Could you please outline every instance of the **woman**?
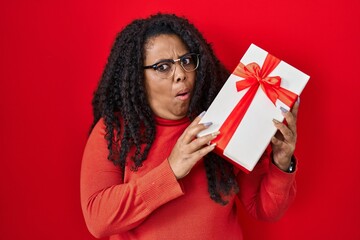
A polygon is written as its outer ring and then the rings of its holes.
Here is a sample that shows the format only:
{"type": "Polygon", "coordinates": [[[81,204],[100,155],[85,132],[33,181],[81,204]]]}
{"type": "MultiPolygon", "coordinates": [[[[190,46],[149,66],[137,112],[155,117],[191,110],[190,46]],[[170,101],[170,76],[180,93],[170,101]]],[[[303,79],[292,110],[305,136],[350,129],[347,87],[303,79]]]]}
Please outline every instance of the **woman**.
{"type": "Polygon", "coordinates": [[[199,124],[203,110],[207,109],[229,74],[214,55],[210,46],[195,27],[185,19],[174,15],[160,14],[145,19],[135,20],[130,24],[117,36],[102,77],[93,99],[94,123],[84,153],[81,174],[81,202],[85,220],[90,232],[97,238],[108,236],[113,239],[242,239],[242,233],[237,216],[237,197],[248,212],[258,219],[269,220],[276,220],[283,214],[295,196],[295,186],[294,173],[289,173],[289,167],[294,165],[293,155],[296,139],[296,116],[298,104],[295,104],[292,112],[284,113],[288,126],[278,122],[274,122],[280,134],[272,139],[272,150],[266,152],[255,168],[250,174],[246,174],[212,152],[215,146],[206,144],[217,136],[217,132],[199,138],[195,136],[212,123],[199,124]]]}

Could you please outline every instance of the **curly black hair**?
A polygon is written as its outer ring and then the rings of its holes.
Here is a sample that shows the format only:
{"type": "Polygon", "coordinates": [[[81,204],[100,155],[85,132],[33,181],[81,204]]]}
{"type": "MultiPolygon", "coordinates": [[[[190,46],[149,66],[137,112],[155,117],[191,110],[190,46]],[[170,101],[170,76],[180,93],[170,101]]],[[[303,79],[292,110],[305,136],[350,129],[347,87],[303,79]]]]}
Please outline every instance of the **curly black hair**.
{"type": "MultiPolygon", "coordinates": [[[[158,13],[147,18],[135,20],[128,25],[117,35],[99,84],[94,94],[92,103],[94,119],[91,130],[102,117],[106,127],[106,138],[109,152],[108,159],[121,168],[123,173],[126,164],[131,164],[131,170],[136,171],[146,159],[155,137],[155,122],[153,114],[146,97],[144,82],[144,72],[143,67],[145,47],[150,38],[163,34],[175,34],[183,41],[191,52],[200,54],[200,62],[197,70],[194,93],[189,106],[188,117],[193,120],[202,110],[208,108],[229,75],[229,73],[216,57],[210,44],[205,40],[200,32],[185,18],[170,14],[164,14],[158,13]],[[127,157],[130,153],[130,149],[135,149],[131,163],[126,162],[127,157]]],[[[204,158],[210,198],[224,206],[228,202],[225,198],[238,191],[238,187],[232,165],[214,153],[210,153],[204,158]]]]}

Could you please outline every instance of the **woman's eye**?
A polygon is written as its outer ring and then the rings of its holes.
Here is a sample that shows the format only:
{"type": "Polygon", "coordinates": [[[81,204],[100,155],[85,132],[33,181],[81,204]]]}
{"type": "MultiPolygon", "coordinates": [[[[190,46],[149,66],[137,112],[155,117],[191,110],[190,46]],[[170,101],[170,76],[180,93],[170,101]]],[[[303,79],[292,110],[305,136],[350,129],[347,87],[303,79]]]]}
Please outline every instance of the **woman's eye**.
{"type": "Polygon", "coordinates": [[[192,63],[192,59],[189,55],[189,57],[185,57],[182,59],[182,63],[185,65],[188,65],[192,63]]]}
{"type": "Polygon", "coordinates": [[[158,64],[156,68],[157,71],[162,72],[166,72],[170,70],[170,68],[169,64],[165,63],[161,63],[163,64],[158,64]]]}

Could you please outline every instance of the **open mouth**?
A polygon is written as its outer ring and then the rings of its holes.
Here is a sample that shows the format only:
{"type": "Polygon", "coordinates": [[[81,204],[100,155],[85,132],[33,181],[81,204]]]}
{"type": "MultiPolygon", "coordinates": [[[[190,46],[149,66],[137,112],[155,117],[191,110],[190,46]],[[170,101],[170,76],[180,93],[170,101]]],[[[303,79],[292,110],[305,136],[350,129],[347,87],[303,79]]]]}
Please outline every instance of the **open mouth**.
{"type": "Polygon", "coordinates": [[[190,91],[188,90],[183,90],[181,91],[176,94],[176,98],[183,100],[185,100],[189,98],[190,96],[190,91]]]}

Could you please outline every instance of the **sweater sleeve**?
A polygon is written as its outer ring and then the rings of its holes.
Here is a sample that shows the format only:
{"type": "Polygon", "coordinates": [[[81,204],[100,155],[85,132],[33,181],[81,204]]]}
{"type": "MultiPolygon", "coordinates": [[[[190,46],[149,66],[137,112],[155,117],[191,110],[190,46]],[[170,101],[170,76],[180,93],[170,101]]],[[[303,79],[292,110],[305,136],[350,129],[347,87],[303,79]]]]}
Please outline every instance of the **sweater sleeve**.
{"type": "Polygon", "coordinates": [[[260,160],[257,165],[251,173],[247,174],[241,171],[240,170],[237,178],[240,190],[238,195],[247,212],[258,220],[271,221],[275,221],[280,219],[293,201],[296,193],[296,187],[295,176],[297,167],[293,173],[287,173],[281,170],[272,163],[270,159],[270,154],[265,153],[260,160]]]}
{"type": "Polygon", "coordinates": [[[101,119],[91,132],[84,151],[81,170],[81,177],[80,181],[82,210],[88,229],[94,236],[99,238],[123,232],[138,226],[144,219],[156,209],[162,205],[184,194],[180,185],[173,173],[166,159],[158,166],[154,168],[144,175],[128,182],[124,183],[121,177],[121,170],[107,159],[108,154],[107,143],[104,138],[105,132],[105,126],[101,119]]]}

